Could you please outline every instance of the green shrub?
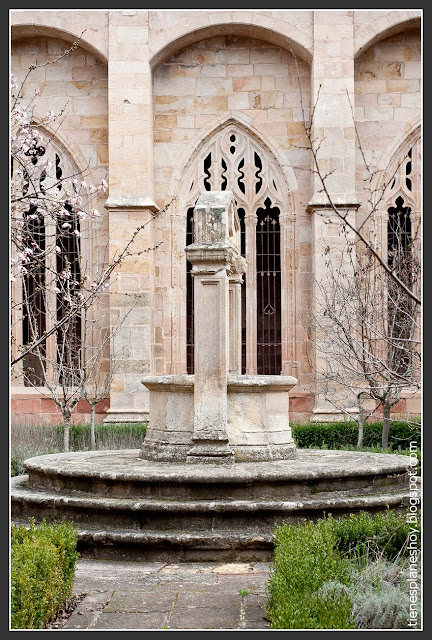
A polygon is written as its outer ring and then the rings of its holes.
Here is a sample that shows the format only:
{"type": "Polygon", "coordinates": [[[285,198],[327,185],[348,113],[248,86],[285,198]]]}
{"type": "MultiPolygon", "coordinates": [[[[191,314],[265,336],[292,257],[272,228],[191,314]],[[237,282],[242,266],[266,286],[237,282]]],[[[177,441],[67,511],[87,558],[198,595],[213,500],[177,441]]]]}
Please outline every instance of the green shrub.
{"type": "Polygon", "coordinates": [[[317,522],[305,521],[295,525],[285,524],[275,528],[275,548],[274,559],[270,568],[268,613],[272,628],[281,629],[322,629],[339,628],[344,629],[355,628],[351,616],[352,605],[348,595],[336,598],[331,592],[322,598],[317,591],[326,581],[333,580],[343,583],[349,583],[349,575],[352,569],[352,563],[342,557],[336,549],[336,539],[326,521],[322,520],[317,522]]]}
{"type": "MultiPolygon", "coordinates": [[[[347,445],[355,447],[357,443],[358,433],[358,426],[356,422],[344,421],[340,422],[316,423],[292,424],[292,432],[295,443],[298,448],[321,448],[324,444],[327,449],[340,449],[347,445]]],[[[420,421],[411,422],[399,421],[391,421],[389,435],[389,447],[394,450],[400,448],[409,448],[410,442],[416,441],[418,450],[420,448],[421,438],[421,426],[420,421]]],[[[363,447],[381,447],[382,423],[377,422],[364,424],[363,447]]]]}
{"type": "Polygon", "coordinates": [[[337,547],[342,553],[357,558],[363,558],[366,553],[373,553],[391,560],[400,555],[405,556],[409,554],[407,547],[407,540],[412,527],[420,534],[420,523],[409,523],[405,520],[407,515],[390,510],[385,512],[372,515],[367,512],[345,515],[335,520],[330,515],[327,521],[337,541],[337,547]]]}
{"type": "Polygon", "coordinates": [[[72,592],[75,566],[78,555],[76,551],[77,535],[72,524],[64,522],[60,524],[48,524],[44,521],[39,525],[35,525],[34,520],[30,520],[30,527],[12,525],[11,536],[11,629],[40,629],[46,627],[47,623],[54,618],[72,592]]]}
{"type": "Polygon", "coordinates": [[[409,618],[406,614],[407,592],[400,565],[408,561],[407,541],[411,527],[420,533],[420,525],[406,523],[406,515],[389,510],[375,515],[364,512],[343,516],[337,519],[331,516],[315,521],[303,521],[298,524],[285,523],[275,528],[275,547],[268,586],[268,613],[272,628],[286,629],[406,628],[409,618]],[[398,593],[402,610],[397,611],[398,593]]]}

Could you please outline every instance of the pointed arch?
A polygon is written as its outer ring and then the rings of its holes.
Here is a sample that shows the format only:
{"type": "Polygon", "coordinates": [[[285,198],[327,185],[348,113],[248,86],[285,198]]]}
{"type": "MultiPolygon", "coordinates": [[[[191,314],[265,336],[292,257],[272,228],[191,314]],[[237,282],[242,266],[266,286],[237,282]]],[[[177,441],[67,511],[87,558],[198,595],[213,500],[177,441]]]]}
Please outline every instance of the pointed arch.
{"type": "Polygon", "coordinates": [[[296,240],[294,198],[297,184],[293,170],[281,156],[271,139],[257,130],[244,116],[231,115],[223,120],[217,120],[207,134],[198,134],[184,152],[172,176],[170,193],[178,193],[177,210],[171,214],[170,280],[172,288],[170,317],[171,339],[167,373],[185,373],[187,369],[186,345],[189,341],[189,361],[192,346],[190,321],[191,301],[187,310],[188,275],[184,247],[192,241],[192,212],[199,195],[206,190],[232,190],[236,199],[243,230],[243,253],[249,263],[243,300],[244,317],[244,368],[249,373],[256,373],[260,368],[263,373],[288,373],[294,360],[296,291],[295,264],[296,240]],[[257,349],[269,353],[268,342],[274,343],[273,367],[265,371],[257,359],[257,349]],[[265,338],[267,329],[262,317],[275,319],[272,341],[265,338]],[[267,281],[272,281],[272,300],[267,299],[270,291],[267,281]],[[261,331],[261,348],[257,335],[261,331]]]}
{"type": "MultiPolygon", "coordinates": [[[[80,212],[85,211],[85,204],[75,201],[78,194],[74,181],[79,183],[82,177],[81,170],[68,152],[67,144],[45,126],[39,123],[40,138],[25,155],[29,156],[27,168],[20,165],[20,172],[17,183],[23,195],[32,195],[32,184],[36,194],[49,193],[52,210],[34,204],[38,200],[26,199],[12,211],[12,225],[26,229],[22,242],[31,246],[37,246],[41,253],[34,260],[30,257],[26,275],[12,283],[12,297],[14,304],[12,325],[16,345],[22,345],[50,330],[68,310],[66,298],[59,288],[59,273],[68,270],[72,294],[78,293],[82,283],[81,275],[85,262],[91,267],[85,271],[90,278],[93,263],[91,218],[80,212]]],[[[45,377],[50,377],[54,364],[60,356],[58,345],[57,334],[53,333],[41,344],[40,349],[45,365],[36,354],[28,353],[19,366],[31,373],[25,375],[24,386],[44,386],[45,377]]],[[[70,351],[70,358],[78,359],[78,351],[82,343],[82,330],[81,315],[77,315],[68,325],[69,334],[61,339],[70,351]]],[[[12,184],[16,179],[14,159],[12,155],[12,184]]],[[[21,245],[12,243],[12,258],[21,245]]]]}
{"type": "Polygon", "coordinates": [[[421,146],[420,142],[421,136],[421,124],[418,122],[411,126],[409,130],[393,143],[391,147],[383,155],[382,162],[386,164],[382,172],[378,173],[376,188],[378,192],[383,194],[383,206],[387,205],[392,200],[400,196],[405,197],[411,208],[418,208],[419,204],[418,199],[418,194],[414,193],[406,184],[408,155],[413,148],[415,148],[416,158],[412,159],[416,166],[409,170],[415,170],[416,183],[420,188],[420,182],[421,146]]]}
{"type": "Polygon", "coordinates": [[[281,153],[279,147],[270,135],[268,135],[264,128],[253,122],[251,118],[240,112],[232,112],[224,119],[216,118],[210,122],[204,131],[199,131],[185,148],[179,159],[171,179],[168,192],[169,196],[179,195],[180,202],[184,194],[184,174],[189,171],[196,158],[215,136],[230,127],[237,127],[253,139],[268,154],[273,157],[274,163],[282,174],[281,181],[289,199],[290,209],[294,209],[293,195],[298,191],[297,179],[294,171],[287,161],[285,156],[281,153]]]}

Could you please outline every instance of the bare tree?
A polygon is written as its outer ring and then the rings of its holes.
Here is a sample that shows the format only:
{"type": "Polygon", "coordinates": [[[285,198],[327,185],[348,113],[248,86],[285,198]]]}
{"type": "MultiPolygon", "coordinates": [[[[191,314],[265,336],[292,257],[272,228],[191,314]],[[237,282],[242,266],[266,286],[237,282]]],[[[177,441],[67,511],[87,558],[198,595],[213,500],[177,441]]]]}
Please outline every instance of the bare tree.
{"type": "MultiPolygon", "coordinates": [[[[391,408],[400,401],[404,389],[416,390],[420,388],[420,351],[418,317],[418,305],[380,266],[369,251],[358,252],[356,257],[347,241],[346,247],[338,253],[326,250],[326,273],[324,279],[316,284],[319,292],[312,321],[315,332],[319,339],[315,340],[316,360],[314,366],[320,393],[336,408],[358,423],[359,431],[357,446],[362,446],[364,421],[382,408],[383,415],[382,448],[387,449],[391,408]],[[347,398],[352,398],[354,406],[347,409],[347,398]]],[[[397,269],[398,277],[407,283],[411,290],[416,291],[420,278],[420,263],[408,246],[403,252],[400,247],[394,251],[392,263],[397,269]]]]}
{"type": "MultiPolygon", "coordinates": [[[[315,353],[311,366],[315,371],[318,392],[337,409],[356,421],[359,427],[358,446],[362,444],[364,422],[381,408],[383,413],[382,447],[387,448],[391,408],[400,400],[404,389],[420,389],[420,315],[421,295],[417,229],[412,233],[409,207],[399,206],[388,212],[386,247],[380,244],[378,225],[383,205],[396,175],[388,175],[384,180],[382,172],[368,163],[356,125],[353,107],[347,90],[346,94],[354,124],[358,151],[364,165],[363,194],[366,198],[362,208],[362,218],[350,214],[348,209],[335,203],[328,185],[332,170],[326,173],[320,160],[320,148],[323,141],[314,135],[314,117],[320,98],[320,86],[308,119],[301,84],[297,58],[290,47],[296,65],[304,127],[312,162],[312,172],[317,178],[328,208],[340,225],[339,235],[345,238],[345,247],[338,252],[334,247],[326,246],[326,271],[321,281],[317,282],[311,326],[315,353]],[[352,408],[347,407],[347,397],[352,399],[352,408]]],[[[407,158],[400,158],[400,166],[406,162],[407,158]]]]}
{"type": "Polygon", "coordinates": [[[323,169],[319,157],[319,151],[322,143],[321,139],[314,136],[314,114],[320,99],[321,86],[319,86],[315,103],[312,105],[310,118],[306,118],[306,111],[297,58],[289,42],[289,48],[294,59],[299,90],[301,108],[306,137],[308,141],[308,149],[311,153],[313,166],[312,173],[317,177],[321,187],[321,192],[326,196],[328,207],[337,217],[343,226],[354,233],[360,245],[371,254],[376,262],[387,274],[390,279],[403,290],[406,295],[414,301],[417,305],[421,305],[420,289],[413,291],[408,283],[401,279],[396,268],[377,244],[376,234],[369,234],[369,226],[372,220],[375,225],[375,220],[387,189],[394,176],[389,176],[387,181],[384,181],[378,189],[373,186],[375,177],[379,172],[370,166],[366,159],[361,140],[355,122],[354,110],[347,90],[346,95],[351,111],[359,150],[366,169],[366,177],[364,181],[367,187],[368,196],[367,203],[367,214],[362,222],[351,220],[346,208],[337,206],[328,188],[328,179],[332,171],[327,173],[323,169]]]}
{"type": "MultiPolygon", "coordinates": [[[[100,259],[100,267],[83,260],[82,241],[94,242],[93,229],[103,219],[93,202],[107,191],[107,182],[102,179],[98,185],[89,184],[92,170],[78,171],[59,149],[53,134],[61,127],[64,110],[56,115],[52,111],[40,119],[35,116],[37,94],[26,98],[24,88],[32,71],[40,66],[55,63],[78,47],[78,40],[60,56],[43,64],[30,67],[21,85],[12,76],[11,127],[11,290],[12,342],[11,357],[12,375],[21,378],[26,386],[32,387],[44,396],[52,398],[64,421],[64,450],[69,450],[69,428],[72,413],[82,397],[92,397],[90,386],[95,384],[96,365],[101,370],[109,364],[109,342],[114,336],[106,326],[99,328],[99,337],[94,341],[95,351],[90,353],[92,346],[86,334],[86,324],[101,322],[100,304],[124,261],[156,249],[158,245],[138,251],[134,250],[135,239],[151,220],[138,227],[111,259],[100,259]]],[[[112,377],[110,372],[103,386],[98,388],[93,400],[106,394],[112,377]]],[[[171,201],[153,218],[167,210],[171,201]]]]}
{"type": "Polygon", "coordinates": [[[118,369],[118,361],[120,353],[116,346],[115,338],[117,334],[124,324],[127,318],[137,304],[137,294],[133,295],[126,293],[122,295],[132,298],[129,306],[126,312],[117,323],[109,329],[99,333],[96,327],[96,332],[100,336],[99,340],[92,339],[97,321],[86,317],[84,321],[81,373],[83,382],[83,396],[90,406],[90,434],[91,448],[96,450],[95,422],[96,407],[101,401],[109,397],[112,381],[118,369]]]}

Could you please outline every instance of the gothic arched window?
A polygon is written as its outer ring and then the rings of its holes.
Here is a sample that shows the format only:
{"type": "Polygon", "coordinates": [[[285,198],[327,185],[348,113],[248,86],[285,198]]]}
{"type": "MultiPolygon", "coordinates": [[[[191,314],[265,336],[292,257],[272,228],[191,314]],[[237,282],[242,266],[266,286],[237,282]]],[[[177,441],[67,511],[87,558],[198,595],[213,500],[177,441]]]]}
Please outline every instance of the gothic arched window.
{"type": "MultiPolygon", "coordinates": [[[[241,225],[241,253],[246,258],[248,266],[242,287],[242,373],[280,374],[282,369],[282,316],[284,311],[281,305],[281,251],[280,214],[288,212],[287,193],[281,172],[273,157],[253,138],[233,123],[219,131],[201,151],[188,175],[186,246],[193,241],[193,208],[200,194],[207,190],[228,190],[233,192],[241,225]]],[[[193,373],[193,290],[190,272],[191,266],[187,262],[187,299],[186,303],[187,323],[187,372],[193,373]]]]}
{"type": "MultiPolygon", "coordinates": [[[[384,226],[385,246],[388,264],[400,279],[412,290],[419,286],[420,272],[419,240],[420,212],[420,143],[418,139],[398,157],[396,169],[388,185],[385,201],[386,222],[384,226]]],[[[394,350],[395,369],[399,375],[405,375],[410,364],[411,353],[406,347],[413,339],[414,326],[417,321],[413,300],[401,290],[390,278],[388,284],[388,325],[393,337],[392,346],[394,350]]]]}
{"type": "Polygon", "coordinates": [[[12,178],[22,194],[22,203],[29,202],[26,206],[15,209],[13,224],[24,230],[22,234],[15,234],[15,253],[25,251],[28,255],[22,277],[14,286],[14,301],[21,301],[15,308],[14,330],[16,343],[24,346],[38,341],[38,347],[24,356],[22,363],[24,386],[43,386],[47,376],[57,371],[56,381],[69,384],[67,371],[73,369],[75,377],[79,369],[78,355],[81,344],[81,319],[79,314],[59,328],[56,333],[47,338],[43,336],[69,312],[71,298],[80,294],[81,280],[81,251],[80,210],[73,204],[76,193],[74,182],[77,171],[61,148],[51,140],[46,140],[28,151],[29,161],[25,168],[12,167],[12,178]],[[56,214],[52,214],[39,203],[42,196],[46,196],[56,214]]]}

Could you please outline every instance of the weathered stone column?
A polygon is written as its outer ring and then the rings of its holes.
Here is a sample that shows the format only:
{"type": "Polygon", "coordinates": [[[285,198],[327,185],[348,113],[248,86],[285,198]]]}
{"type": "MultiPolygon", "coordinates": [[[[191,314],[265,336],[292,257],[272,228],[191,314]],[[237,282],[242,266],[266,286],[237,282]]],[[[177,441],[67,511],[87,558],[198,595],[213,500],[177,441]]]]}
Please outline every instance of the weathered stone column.
{"type": "Polygon", "coordinates": [[[250,320],[257,317],[256,286],[257,279],[256,270],[256,232],[257,218],[255,213],[245,216],[245,224],[246,244],[249,248],[249,255],[250,259],[246,281],[246,373],[250,375],[257,375],[257,323],[250,320]]]}
{"type": "MultiPolygon", "coordinates": [[[[355,193],[355,133],[353,116],[354,108],[354,61],[353,12],[344,10],[330,11],[314,11],[314,57],[313,61],[311,101],[314,108],[312,136],[317,149],[317,161],[321,175],[325,176],[325,185],[333,203],[340,211],[349,216],[351,222],[355,221],[355,212],[360,205],[355,193]]],[[[308,205],[308,210],[312,215],[312,243],[314,286],[314,311],[317,312],[319,291],[317,281],[326,281],[325,251],[341,251],[345,245],[345,238],[341,232],[341,220],[329,205],[328,196],[323,192],[322,183],[318,175],[313,173],[314,194],[308,205]]],[[[332,420],[342,417],[331,404],[323,399],[318,390],[314,415],[316,420],[332,420]]],[[[319,345],[320,337],[318,332],[315,337],[316,345],[316,369],[320,367],[319,345]]],[[[350,233],[348,239],[351,243],[354,235],[350,233]]],[[[326,359],[331,358],[331,354],[326,354],[326,359]]]]}
{"type": "Polygon", "coordinates": [[[239,221],[234,205],[232,192],[206,192],[198,200],[194,213],[194,242],[186,248],[187,259],[191,262],[194,281],[194,322],[195,366],[194,389],[194,428],[192,440],[194,445],[188,453],[187,463],[234,463],[234,456],[228,442],[227,427],[227,382],[229,362],[229,276],[230,272],[239,272],[245,261],[240,255],[239,244],[239,221]]]}
{"type": "Polygon", "coordinates": [[[110,297],[110,325],[116,336],[111,345],[111,357],[115,359],[116,372],[111,386],[110,407],[105,422],[141,421],[148,417],[148,392],[142,390],[141,377],[152,369],[152,350],[151,317],[153,306],[154,269],[153,262],[153,214],[159,210],[153,199],[153,138],[152,77],[149,62],[148,37],[148,11],[118,10],[109,12],[108,96],[109,106],[109,196],[105,206],[109,213],[109,260],[115,259],[126,245],[138,227],[144,225],[130,251],[140,255],[130,256],[119,268],[121,279],[113,284],[110,297]],[[120,321],[120,330],[114,329],[120,321]]]}
{"type": "Polygon", "coordinates": [[[232,272],[229,278],[229,373],[241,374],[242,357],[241,342],[241,288],[243,279],[241,272],[232,272]]]}

